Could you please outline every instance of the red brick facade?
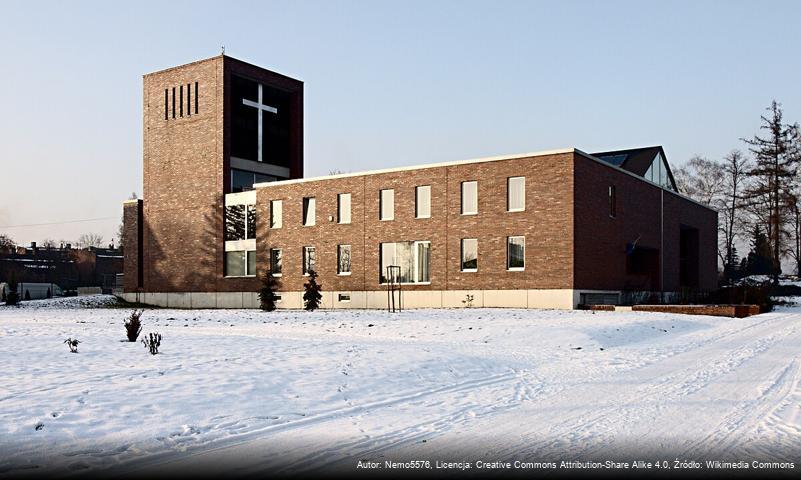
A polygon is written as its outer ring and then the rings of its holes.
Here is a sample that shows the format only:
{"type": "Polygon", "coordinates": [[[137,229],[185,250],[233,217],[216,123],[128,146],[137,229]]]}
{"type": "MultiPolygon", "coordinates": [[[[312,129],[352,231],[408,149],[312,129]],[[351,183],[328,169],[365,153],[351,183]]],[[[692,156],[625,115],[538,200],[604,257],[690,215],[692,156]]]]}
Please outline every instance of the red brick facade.
{"type": "MultiPolygon", "coordinates": [[[[514,306],[544,306],[540,292],[562,292],[558,305],[576,306],[579,292],[639,290],[678,292],[683,286],[680,262],[692,266],[693,289],[708,290],[716,286],[717,213],[630,173],[573,149],[552,152],[312,179],[262,183],[255,188],[257,274],[267,274],[270,248],[283,249],[282,292],[300,292],[306,279],[302,274],[302,247],[316,247],[317,269],[325,292],[381,292],[386,287],[379,283],[381,242],[431,241],[430,283],[403,285],[406,292],[494,292],[492,299],[482,297],[480,305],[514,306]],[[507,270],[507,240],[508,236],[525,236],[525,268],[520,272],[507,270]],[[507,211],[507,178],[525,176],[525,211],[507,211]],[[630,264],[631,245],[655,251],[659,268],[637,273],[630,264]],[[478,181],[478,215],[461,215],[461,183],[478,181]],[[461,272],[461,239],[478,239],[478,267],[476,272],[461,272]],[[415,186],[431,186],[431,218],[415,218],[415,186]],[[379,191],[394,189],[394,220],[379,220],[379,191]],[[351,275],[337,275],[337,245],[351,245],[351,275]],[[337,223],[337,197],[341,193],[351,193],[351,224],[337,223]],[[316,225],[302,226],[303,197],[316,198],[316,225]],[[283,226],[277,229],[269,228],[270,200],[283,201],[283,226]],[[615,212],[610,212],[609,186],[616,187],[615,212]],[[698,247],[680,248],[680,242],[698,247]]],[[[302,178],[302,83],[223,56],[148,75],[144,77],[144,203],[125,205],[126,292],[141,286],[146,293],[173,295],[168,303],[194,305],[193,300],[177,296],[179,292],[244,292],[235,305],[251,305],[259,284],[257,277],[226,278],[223,210],[229,183],[230,101],[225,89],[233,71],[294,92],[295,120],[292,177],[302,178]],[[198,82],[198,112],[165,118],[165,89],[198,82]]],[[[420,304],[451,305],[443,300],[419,297],[420,304]]]]}

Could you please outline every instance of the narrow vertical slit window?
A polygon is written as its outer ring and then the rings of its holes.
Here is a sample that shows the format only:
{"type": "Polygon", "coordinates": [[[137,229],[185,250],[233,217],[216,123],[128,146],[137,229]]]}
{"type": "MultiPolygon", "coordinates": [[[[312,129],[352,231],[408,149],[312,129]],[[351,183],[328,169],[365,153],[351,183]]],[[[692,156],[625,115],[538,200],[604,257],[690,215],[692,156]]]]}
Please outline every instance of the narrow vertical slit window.
{"type": "Polygon", "coordinates": [[[189,82],[187,85],[187,115],[191,117],[191,85],[189,82]]]}
{"type": "Polygon", "coordinates": [[[608,191],[609,199],[609,213],[610,217],[615,218],[616,216],[616,187],[613,185],[609,187],[609,193],[608,191]]]}
{"type": "Polygon", "coordinates": [[[184,99],[183,92],[183,85],[179,85],[179,116],[183,118],[183,105],[184,107],[183,100],[184,99]]]}
{"type": "Polygon", "coordinates": [[[165,88],[164,105],[164,119],[168,121],[169,109],[169,90],[165,88]]]}
{"type": "Polygon", "coordinates": [[[199,93],[198,82],[195,82],[195,91],[194,104],[195,114],[198,114],[198,101],[199,93]]]}
{"type": "Polygon", "coordinates": [[[172,118],[175,119],[176,117],[176,113],[175,109],[176,103],[176,90],[174,86],[172,89],[172,118]]]}

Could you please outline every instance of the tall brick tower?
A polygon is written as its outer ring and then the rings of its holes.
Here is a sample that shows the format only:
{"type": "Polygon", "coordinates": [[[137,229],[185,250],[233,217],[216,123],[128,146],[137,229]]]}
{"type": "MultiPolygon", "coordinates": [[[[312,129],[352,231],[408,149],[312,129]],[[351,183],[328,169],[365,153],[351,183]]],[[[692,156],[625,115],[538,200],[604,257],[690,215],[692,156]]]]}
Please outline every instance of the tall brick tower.
{"type": "Polygon", "coordinates": [[[252,290],[252,279],[224,279],[224,232],[223,219],[225,194],[249,190],[254,183],[303,177],[303,83],[299,81],[221,54],[215,57],[144,75],[143,82],[143,199],[125,202],[124,208],[125,292],[188,292],[252,290]]]}

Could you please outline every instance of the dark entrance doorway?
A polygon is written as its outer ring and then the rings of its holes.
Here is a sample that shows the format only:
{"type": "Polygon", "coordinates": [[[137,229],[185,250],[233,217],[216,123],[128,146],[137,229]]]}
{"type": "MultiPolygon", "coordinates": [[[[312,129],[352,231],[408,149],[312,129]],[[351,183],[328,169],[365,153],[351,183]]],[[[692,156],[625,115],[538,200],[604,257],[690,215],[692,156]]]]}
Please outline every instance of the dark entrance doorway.
{"type": "Polygon", "coordinates": [[[697,289],[699,286],[699,232],[697,228],[682,225],[680,231],[680,287],[690,289],[697,289]]]}

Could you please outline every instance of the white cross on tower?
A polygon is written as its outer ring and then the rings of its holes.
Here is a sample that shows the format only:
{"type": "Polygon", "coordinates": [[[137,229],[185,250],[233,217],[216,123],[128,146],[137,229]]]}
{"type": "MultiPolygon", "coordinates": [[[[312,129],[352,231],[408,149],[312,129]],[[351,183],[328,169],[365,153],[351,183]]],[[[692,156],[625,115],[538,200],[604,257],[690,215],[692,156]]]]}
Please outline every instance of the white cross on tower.
{"type": "Polygon", "coordinates": [[[258,87],[258,101],[256,102],[246,99],[242,100],[243,104],[249,106],[256,108],[258,112],[258,154],[257,158],[259,162],[263,162],[263,155],[262,151],[263,141],[263,124],[262,111],[278,114],[278,109],[274,107],[263,104],[263,86],[259,82],[258,87]]]}

